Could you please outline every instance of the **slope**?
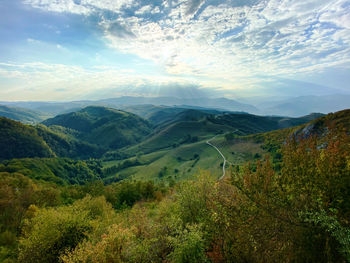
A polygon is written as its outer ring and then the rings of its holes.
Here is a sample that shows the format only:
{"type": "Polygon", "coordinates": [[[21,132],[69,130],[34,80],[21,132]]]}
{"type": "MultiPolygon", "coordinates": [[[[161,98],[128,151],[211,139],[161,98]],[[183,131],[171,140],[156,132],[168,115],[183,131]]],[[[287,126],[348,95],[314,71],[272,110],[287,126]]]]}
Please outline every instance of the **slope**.
{"type": "Polygon", "coordinates": [[[54,156],[54,154],[46,143],[38,134],[35,128],[31,127],[32,126],[22,124],[19,122],[8,119],[4,117],[0,117],[0,159],[24,158],[25,157],[50,157],[54,156]]]}
{"type": "Polygon", "coordinates": [[[32,110],[16,107],[11,107],[3,105],[0,105],[0,115],[1,117],[5,117],[14,120],[19,121],[23,123],[28,123],[32,124],[34,123],[38,123],[44,120],[47,116],[44,114],[40,112],[32,110]]]}
{"type": "Polygon", "coordinates": [[[316,113],[305,116],[299,118],[279,117],[265,116],[261,116],[246,114],[227,113],[217,116],[213,116],[207,119],[214,123],[228,125],[239,130],[238,134],[243,135],[265,132],[273,130],[295,126],[308,122],[312,120],[324,115],[316,113]]]}
{"type": "Polygon", "coordinates": [[[138,142],[152,131],[152,126],[148,122],[133,114],[126,112],[105,107],[89,106],[79,111],[60,115],[47,120],[42,123],[50,127],[50,126],[57,125],[77,131],[77,138],[95,145],[109,149],[116,149],[133,144],[138,142]]]}
{"type": "Polygon", "coordinates": [[[228,132],[232,130],[232,128],[228,126],[220,124],[216,124],[209,122],[205,120],[195,121],[178,121],[169,125],[165,127],[137,145],[127,148],[123,149],[123,152],[130,155],[139,152],[149,153],[155,151],[166,148],[174,148],[182,144],[195,142],[202,139],[206,138],[218,133],[228,132]]]}
{"type": "Polygon", "coordinates": [[[248,161],[252,161],[260,158],[269,152],[278,157],[277,148],[272,143],[281,144],[293,130],[299,129],[301,126],[281,130],[280,127],[289,127],[296,124],[305,123],[320,115],[314,114],[300,118],[264,117],[247,114],[225,114],[221,115],[209,115],[197,121],[178,121],[167,126],[139,144],[122,150],[119,156],[125,156],[119,160],[111,160],[114,158],[107,158],[106,167],[114,166],[118,167],[111,176],[118,175],[118,180],[129,178],[137,179],[172,180],[180,180],[189,178],[202,169],[209,170],[213,176],[219,178],[222,174],[222,159],[214,149],[206,144],[206,139],[211,139],[216,134],[220,134],[211,141],[224,155],[228,162],[225,169],[229,169],[230,165],[240,165],[248,161]],[[226,136],[232,133],[236,136],[226,136]],[[266,141],[261,139],[256,138],[266,138],[266,141]]]}
{"type": "Polygon", "coordinates": [[[40,124],[35,126],[38,134],[58,157],[65,157],[82,159],[95,158],[99,158],[104,153],[106,149],[90,143],[77,139],[76,137],[79,133],[71,129],[60,126],[53,126],[47,127],[44,125],[40,124]]]}

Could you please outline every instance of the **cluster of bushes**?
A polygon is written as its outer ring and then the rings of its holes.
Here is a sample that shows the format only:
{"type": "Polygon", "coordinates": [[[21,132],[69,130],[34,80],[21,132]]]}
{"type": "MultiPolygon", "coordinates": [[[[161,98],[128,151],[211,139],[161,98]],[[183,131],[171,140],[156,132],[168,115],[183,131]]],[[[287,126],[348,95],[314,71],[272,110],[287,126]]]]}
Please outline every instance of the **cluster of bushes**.
{"type": "Polygon", "coordinates": [[[187,134],[183,139],[180,144],[190,143],[194,143],[198,141],[199,140],[198,136],[193,136],[189,134],[187,134]]]}
{"type": "MultiPolygon", "coordinates": [[[[91,182],[84,185],[70,185],[62,186],[52,183],[33,180],[19,173],[0,172],[0,262],[7,260],[10,262],[19,256],[20,262],[55,262],[60,253],[69,246],[76,244],[87,237],[86,232],[94,229],[90,224],[102,224],[97,222],[95,217],[91,217],[86,211],[80,210],[75,206],[89,206],[93,204],[93,213],[105,207],[114,212],[120,210],[124,210],[142,200],[148,201],[159,199],[166,193],[167,189],[161,185],[156,185],[152,182],[126,182],[115,183],[105,186],[102,181],[91,182]],[[18,247],[26,246],[25,252],[18,253],[18,247]],[[51,242],[51,248],[44,242],[51,242]],[[22,242],[26,237],[30,239],[22,242]],[[72,233],[76,230],[80,233],[72,233]]],[[[107,220],[106,213],[101,213],[100,220],[107,220]]]]}
{"type": "Polygon", "coordinates": [[[26,158],[24,159],[13,159],[0,163],[0,172],[19,173],[36,180],[41,180],[55,183],[59,185],[78,184],[82,185],[86,183],[98,180],[103,177],[101,161],[92,159],[84,161],[74,160],[66,158],[26,158]]]}
{"type": "MultiPolygon", "coordinates": [[[[108,193],[111,189],[104,189],[105,193],[98,197],[87,196],[68,205],[51,207],[40,207],[31,204],[26,210],[22,218],[21,236],[18,243],[18,252],[16,256],[20,262],[160,262],[167,260],[174,262],[206,262],[205,252],[206,244],[203,227],[199,222],[205,218],[204,209],[206,191],[212,189],[214,181],[201,180],[193,186],[186,183],[179,186],[178,193],[162,199],[162,193],[156,189],[152,183],[126,183],[117,187],[118,197],[125,198],[124,207],[128,207],[126,201],[130,201],[136,194],[146,200],[159,200],[134,205],[132,209],[113,209],[110,197],[116,195],[108,193]],[[194,197],[192,190],[197,191],[194,197]],[[192,209],[187,209],[188,204],[192,209]]],[[[130,205],[135,204],[131,200],[130,205]]]]}
{"type": "Polygon", "coordinates": [[[133,159],[135,160],[126,160],[122,162],[117,165],[112,165],[114,166],[104,168],[103,171],[103,172],[106,176],[109,175],[115,174],[120,171],[129,167],[141,165],[140,161],[137,159],[133,159]]]}

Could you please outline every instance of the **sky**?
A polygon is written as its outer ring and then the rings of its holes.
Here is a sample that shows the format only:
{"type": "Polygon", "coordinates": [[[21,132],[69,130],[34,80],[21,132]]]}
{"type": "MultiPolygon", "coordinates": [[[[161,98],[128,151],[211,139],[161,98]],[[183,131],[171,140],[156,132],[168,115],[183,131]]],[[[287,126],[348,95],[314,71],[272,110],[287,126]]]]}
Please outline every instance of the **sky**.
{"type": "Polygon", "coordinates": [[[283,97],[313,95],[350,94],[350,0],[166,0],[0,0],[0,101],[31,100],[59,100],[63,101],[117,97],[125,95],[198,97],[202,96],[221,97],[283,97]]]}

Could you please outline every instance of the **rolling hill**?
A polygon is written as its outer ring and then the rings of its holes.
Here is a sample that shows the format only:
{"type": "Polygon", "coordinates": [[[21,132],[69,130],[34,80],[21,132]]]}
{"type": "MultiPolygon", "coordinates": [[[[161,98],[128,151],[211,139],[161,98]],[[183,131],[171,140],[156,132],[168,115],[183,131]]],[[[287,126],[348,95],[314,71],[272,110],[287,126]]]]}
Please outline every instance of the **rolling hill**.
{"type": "Polygon", "coordinates": [[[148,104],[144,105],[137,105],[121,106],[120,108],[124,110],[135,114],[147,120],[156,126],[164,126],[164,124],[169,124],[181,120],[197,120],[211,114],[217,115],[222,114],[227,111],[224,111],[215,109],[184,105],[178,106],[160,106],[148,104]]]}
{"type": "Polygon", "coordinates": [[[123,152],[129,154],[134,154],[141,151],[141,152],[148,153],[162,149],[172,147],[176,147],[179,145],[186,143],[192,143],[197,141],[211,136],[214,134],[225,132],[232,130],[229,126],[215,124],[204,120],[199,121],[178,121],[167,126],[162,129],[146,139],[140,143],[136,145],[123,149],[123,152]]]}
{"type": "Polygon", "coordinates": [[[41,124],[33,126],[8,119],[4,117],[0,117],[0,146],[2,150],[0,151],[0,159],[2,159],[44,157],[65,157],[83,159],[99,157],[107,150],[97,146],[80,140],[74,137],[75,132],[60,126],[53,126],[49,128],[41,124]]]}
{"type": "Polygon", "coordinates": [[[71,129],[65,128],[61,126],[55,126],[47,127],[44,125],[40,124],[35,126],[38,134],[46,143],[55,154],[59,157],[66,157],[78,159],[99,158],[107,150],[104,148],[78,139],[75,137],[79,134],[77,132],[71,129]]]}
{"type": "Polygon", "coordinates": [[[265,134],[281,134],[285,137],[292,129],[279,129],[307,123],[323,114],[313,114],[299,118],[265,117],[248,114],[241,114],[227,113],[215,115],[204,112],[191,110],[185,110],[171,116],[167,125],[160,124],[154,133],[140,143],[130,147],[126,147],[114,153],[110,152],[105,154],[106,166],[121,165],[118,171],[119,178],[125,178],[144,179],[149,178],[160,180],[172,178],[181,179],[190,177],[200,169],[210,170],[213,175],[220,176],[221,172],[220,166],[222,159],[214,149],[206,144],[206,140],[216,137],[211,141],[220,148],[230,163],[237,165],[259,158],[271,150],[263,145],[267,143],[263,140],[257,140],[255,134],[264,137],[265,134]],[[233,133],[238,138],[229,140],[223,135],[233,133]],[[124,167],[123,162],[130,164],[124,167]]]}
{"type": "Polygon", "coordinates": [[[12,107],[3,105],[0,105],[0,117],[4,117],[24,123],[32,124],[41,122],[42,121],[48,117],[44,113],[28,109],[16,107],[12,107]]]}
{"type": "Polygon", "coordinates": [[[320,117],[324,114],[315,113],[305,116],[297,118],[281,117],[261,116],[246,114],[227,113],[209,118],[210,121],[214,123],[228,125],[239,130],[240,134],[243,135],[265,132],[278,129],[286,128],[299,125],[320,117]]]}
{"type": "Polygon", "coordinates": [[[264,133],[254,134],[244,137],[249,140],[252,140],[257,143],[261,143],[263,148],[272,154],[273,158],[278,151],[283,143],[289,138],[293,136],[298,140],[301,138],[307,138],[310,136],[317,136],[322,138],[326,138],[326,136],[329,132],[329,129],[332,128],[343,130],[348,133],[350,129],[350,110],[345,110],[337,112],[328,114],[319,118],[314,119],[301,125],[283,129],[280,129],[264,133]]]}
{"type": "Polygon", "coordinates": [[[50,148],[43,139],[43,138],[39,136],[35,128],[28,125],[25,125],[19,122],[8,119],[4,117],[0,117],[0,159],[5,159],[33,157],[53,157],[54,154],[50,148]]]}
{"type": "Polygon", "coordinates": [[[177,112],[166,109],[165,113],[161,110],[151,114],[150,117],[156,116],[158,126],[155,128],[154,132],[138,144],[121,149],[121,152],[128,156],[137,154],[138,152],[149,153],[167,148],[174,148],[182,144],[191,143],[212,137],[217,134],[221,134],[235,131],[236,135],[246,135],[265,132],[278,129],[299,125],[320,116],[319,114],[315,114],[299,118],[291,118],[260,116],[243,113],[227,113],[211,114],[217,112],[187,109],[177,112]]]}
{"type": "Polygon", "coordinates": [[[55,125],[71,129],[77,131],[76,138],[107,149],[116,149],[137,143],[151,132],[152,128],[151,124],[136,115],[126,112],[105,107],[89,106],[79,111],[56,116],[43,122],[43,124],[49,127],[55,125]]]}
{"type": "Polygon", "coordinates": [[[53,118],[45,120],[42,124],[34,126],[22,125],[4,118],[1,129],[4,134],[17,134],[12,138],[18,143],[24,143],[33,142],[25,147],[6,148],[9,158],[32,157],[45,157],[54,156],[84,159],[93,157],[98,158],[108,151],[119,150],[119,158],[123,158],[141,153],[150,153],[164,149],[176,148],[184,144],[191,144],[211,137],[215,135],[234,131],[238,135],[245,135],[268,131],[302,124],[319,116],[319,113],[299,118],[265,117],[242,113],[230,113],[207,109],[192,109],[177,107],[172,107],[145,105],[138,105],[135,109],[148,118],[153,124],[134,114],[115,109],[97,106],[90,106],[78,111],[59,115],[53,118]],[[34,144],[40,148],[36,150],[29,150],[34,144]]]}

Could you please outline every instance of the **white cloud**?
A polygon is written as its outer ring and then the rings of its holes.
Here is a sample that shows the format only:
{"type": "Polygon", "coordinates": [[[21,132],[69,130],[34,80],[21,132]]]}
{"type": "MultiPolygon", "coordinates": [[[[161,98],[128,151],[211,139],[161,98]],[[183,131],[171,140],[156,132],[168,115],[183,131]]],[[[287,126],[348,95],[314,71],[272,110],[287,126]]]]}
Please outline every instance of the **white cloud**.
{"type": "Polygon", "coordinates": [[[29,4],[36,8],[40,8],[48,11],[57,12],[64,12],[78,14],[87,14],[91,12],[92,11],[88,8],[82,5],[78,4],[76,4],[76,1],[70,0],[24,0],[24,4],[29,4]]]}
{"type": "Polygon", "coordinates": [[[144,5],[140,1],[124,0],[73,0],[24,0],[27,4],[50,11],[75,13],[87,15],[93,12],[101,12],[103,18],[100,24],[109,46],[125,53],[135,54],[140,57],[151,60],[162,67],[167,73],[177,78],[189,76],[201,78],[206,81],[219,83],[226,88],[254,87],[254,76],[281,76],[288,77],[298,74],[307,74],[311,72],[321,72],[326,68],[338,66],[350,68],[350,0],[306,0],[302,1],[286,0],[252,1],[244,2],[228,1],[219,5],[211,5],[202,0],[178,1],[163,1],[163,5],[159,7],[144,5]],[[112,19],[104,18],[102,10],[113,11],[117,16],[112,19]],[[124,7],[135,8],[135,16],[123,12],[124,7]],[[158,15],[162,13],[163,17],[152,20],[154,13],[158,15]],[[143,15],[148,15],[147,20],[143,15]]]}
{"type": "Polygon", "coordinates": [[[58,12],[64,12],[78,14],[82,14],[87,15],[93,12],[100,10],[107,10],[115,12],[119,12],[122,7],[129,7],[134,4],[134,0],[116,0],[118,1],[112,0],[23,0],[24,3],[33,6],[33,7],[43,9],[47,11],[58,12]]]}
{"type": "Polygon", "coordinates": [[[150,13],[152,12],[153,8],[151,5],[147,5],[143,6],[136,11],[135,10],[135,15],[140,15],[150,13]]]}

